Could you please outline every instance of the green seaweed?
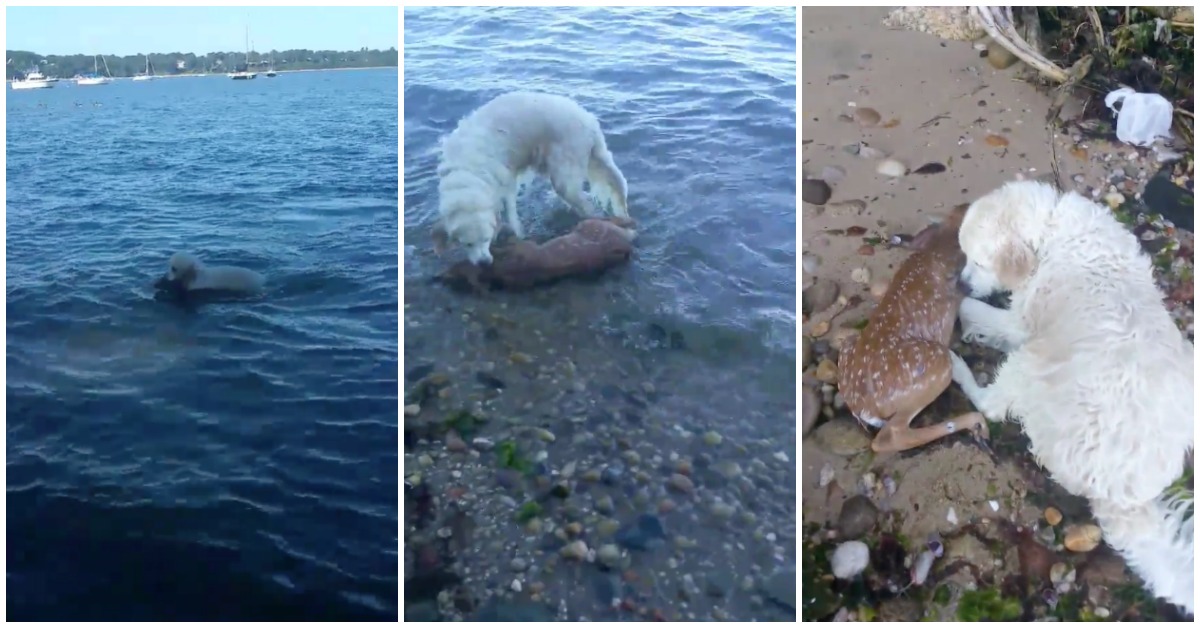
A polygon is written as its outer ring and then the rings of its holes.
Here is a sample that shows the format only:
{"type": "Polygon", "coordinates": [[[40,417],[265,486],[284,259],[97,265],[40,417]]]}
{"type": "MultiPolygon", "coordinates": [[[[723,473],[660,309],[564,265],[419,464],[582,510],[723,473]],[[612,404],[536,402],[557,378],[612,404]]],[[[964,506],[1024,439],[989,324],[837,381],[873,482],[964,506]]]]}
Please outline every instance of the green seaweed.
{"type": "Polygon", "coordinates": [[[498,444],[496,450],[498,463],[500,467],[507,469],[512,469],[524,473],[528,473],[532,470],[532,466],[529,460],[523,457],[516,442],[512,440],[507,440],[498,444]]]}
{"type": "Polygon", "coordinates": [[[851,325],[852,328],[861,331],[866,328],[870,319],[864,318],[858,321],[857,321],[851,325]]]}
{"type": "Polygon", "coordinates": [[[472,437],[486,421],[481,417],[467,410],[457,410],[446,415],[442,422],[442,426],[445,431],[453,430],[459,434],[462,438],[467,439],[472,437]]]}
{"type": "Polygon", "coordinates": [[[523,524],[541,515],[543,511],[541,506],[536,501],[529,501],[522,505],[518,510],[516,514],[517,521],[523,524]]]}
{"type": "Polygon", "coordinates": [[[951,591],[949,585],[943,584],[938,586],[934,592],[932,599],[935,604],[942,606],[949,604],[951,597],[951,591]]]}
{"type": "Polygon", "coordinates": [[[961,621],[1012,621],[1018,619],[1022,613],[1022,606],[1019,600],[1002,597],[994,588],[974,591],[965,591],[960,599],[957,612],[957,618],[961,621]]]}
{"type": "Polygon", "coordinates": [[[843,605],[843,596],[832,589],[833,577],[829,572],[828,545],[815,543],[810,540],[820,528],[810,523],[805,528],[805,542],[801,553],[802,563],[802,585],[801,590],[803,597],[801,608],[801,621],[825,621],[843,605]]]}

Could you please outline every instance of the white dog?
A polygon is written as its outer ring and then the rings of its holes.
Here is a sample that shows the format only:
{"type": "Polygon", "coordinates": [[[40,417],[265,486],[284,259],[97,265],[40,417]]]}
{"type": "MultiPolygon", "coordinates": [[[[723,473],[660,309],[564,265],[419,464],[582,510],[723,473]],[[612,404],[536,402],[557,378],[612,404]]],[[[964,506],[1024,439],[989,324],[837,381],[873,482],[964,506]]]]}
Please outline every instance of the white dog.
{"type": "Polygon", "coordinates": [[[613,161],[597,119],[569,98],[541,93],[513,92],[497,97],[464,118],[444,141],[438,170],[440,223],[434,229],[435,248],[440,252],[450,240],[466,248],[469,259],[474,263],[491,262],[490,246],[499,231],[499,214],[503,208],[509,226],[518,238],[524,238],[516,203],[519,183],[526,175],[536,173],[548,177],[557,195],[583,216],[588,214],[589,203],[583,191],[584,180],[589,181],[593,195],[615,215],[628,218],[626,180],[613,161]]]}
{"type": "Polygon", "coordinates": [[[177,252],[170,259],[168,271],[159,284],[176,284],[187,291],[216,290],[238,292],[257,292],[263,288],[265,280],[262,275],[249,269],[232,266],[205,266],[195,257],[187,253],[177,252]]]}
{"type": "Polygon", "coordinates": [[[968,297],[959,310],[964,336],[1009,353],[989,386],[980,388],[965,362],[956,356],[953,377],[979,411],[991,420],[1018,419],[1030,440],[1032,454],[1066,490],[1089,499],[1108,543],[1121,552],[1154,593],[1193,612],[1194,553],[1191,497],[1171,499],[1162,492],[1181,475],[1194,443],[1194,348],[1174,325],[1153,278],[1151,262],[1135,238],[1103,207],[1075,193],[1060,194],[1049,185],[1029,181],[1010,183],[972,203],[962,224],[959,241],[968,260],[962,275],[974,298],[1000,291],[1011,292],[1011,308],[1005,311],[968,297]]]}

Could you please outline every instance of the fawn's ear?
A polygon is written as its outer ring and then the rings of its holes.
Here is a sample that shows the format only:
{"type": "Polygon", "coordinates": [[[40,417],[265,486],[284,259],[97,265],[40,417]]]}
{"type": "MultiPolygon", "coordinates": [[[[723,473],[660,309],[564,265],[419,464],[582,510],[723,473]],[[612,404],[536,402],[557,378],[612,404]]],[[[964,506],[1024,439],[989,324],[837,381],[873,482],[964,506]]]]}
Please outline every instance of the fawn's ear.
{"type": "Polygon", "coordinates": [[[441,257],[448,247],[449,238],[443,222],[439,220],[434,226],[431,232],[435,254],[441,257]]]}

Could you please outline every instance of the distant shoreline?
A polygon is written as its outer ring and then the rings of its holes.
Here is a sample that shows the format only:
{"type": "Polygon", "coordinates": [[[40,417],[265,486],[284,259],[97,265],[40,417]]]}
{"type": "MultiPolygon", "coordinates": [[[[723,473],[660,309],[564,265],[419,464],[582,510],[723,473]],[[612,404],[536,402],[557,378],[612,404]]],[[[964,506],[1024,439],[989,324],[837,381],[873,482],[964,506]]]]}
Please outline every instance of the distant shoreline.
{"type": "MultiPolygon", "coordinates": [[[[310,72],[349,71],[384,69],[393,68],[398,70],[398,66],[384,65],[386,66],[371,66],[336,68],[314,68],[291,70],[275,70],[276,74],[310,72]]],[[[228,71],[215,71],[202,74],[191,73],[179,74],[175,74],[153,75],[154,79],[197,78],[217,75],[225,75],[231,73],[228,71]]],[[[131,80],[136,77],[110,77],[114,80],[131,80]]],[[[73,81],[75,77],[69,78],[57,77],[59,81],[73,81]]],[[[263,70],[254,73],[265,75],[267,71],[263,70]]],[[[6,82],[12,83],[11,79],[6,82]]]]}

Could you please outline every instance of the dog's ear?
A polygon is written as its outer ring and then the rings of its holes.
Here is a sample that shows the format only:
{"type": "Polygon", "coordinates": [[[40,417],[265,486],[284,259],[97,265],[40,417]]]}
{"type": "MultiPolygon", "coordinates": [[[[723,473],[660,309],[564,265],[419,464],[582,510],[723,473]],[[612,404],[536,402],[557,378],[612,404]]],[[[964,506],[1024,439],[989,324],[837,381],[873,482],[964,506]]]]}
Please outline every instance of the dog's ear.
{"type": "Polygon", "coordinates": [[[449,237],[443,222],[439,221],[434,226],[431,233],[434,246],[435,254],[440,257],[444,254],[448,247],[449,237]]]}
{"type": "Polygon", "coordinates": [[[1036,257],[1032,249],[1027,244],[1017,241],[1012,241],[998,251],[996,262],[996,275],[1002,285],[1008,288],[1022,284],[1036,271],[1037,262],[1036,257]]]}

